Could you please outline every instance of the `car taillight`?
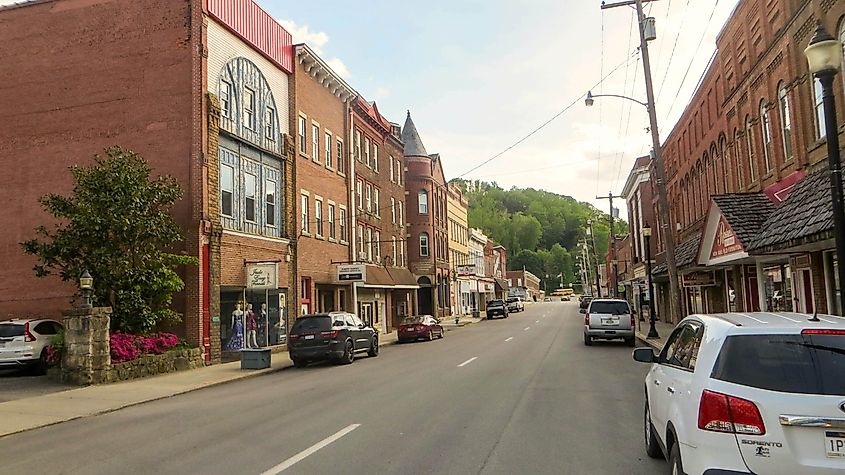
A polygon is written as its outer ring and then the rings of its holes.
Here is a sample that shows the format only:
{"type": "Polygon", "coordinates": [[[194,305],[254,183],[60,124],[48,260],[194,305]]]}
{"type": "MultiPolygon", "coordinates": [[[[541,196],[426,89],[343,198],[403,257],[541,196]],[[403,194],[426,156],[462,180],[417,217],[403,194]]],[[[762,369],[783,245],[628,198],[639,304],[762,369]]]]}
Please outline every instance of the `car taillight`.
{"type": "Polygon", "coordinates": [[[422,331],[424,330],[424,326],[422,325],[417,325],[416,327],[416,331],[422,331]]]}
{"type": "Polygon", "coordinates": [[[825,329],[805,329],[800,333],[803,335],[809,334],[826,335],[834,335],[845,336],[845,330],[825,329]]]}
{"type": "Polygon", "coordinates": [[[757,406],[752,401],[732,396],[706,390],[701,395],[699,408],[698,423],[699,429],[718,432],[754,435],[765,435],[765,426],[757,406]]]}
{"type": "Polygon", "coordinates": [[[289,340],[298,340],[300,337],[300,335],[294,334],[290,334],[288,337],[289,340]]]}
{"type": "Polygon", "coordinates": [[[323,337],[331,338],[334,338],[338,336],[339,332],[338,330],[333,330],[329,331],[324,331],[319,334],[323,337]]]}
{"type": "Polygon", "coordinates": [[[632,328],[635,326],[635,318],[633,314],[631,314],[630,319],[630,324],[632,328]]]}
{"type": "Polygon", "coordinates": [[[27,322],[24,327],[24,341],[27,342],[34,342],[36,339],[34,335],[30,332],[30,324],[31,323],[27,322]]]}
{"type": "Polygon", "coordinates": [[[590,318],[589,313],[586,313],[584,319],[584,325],[589,326],[590,320],[590,318]]]}

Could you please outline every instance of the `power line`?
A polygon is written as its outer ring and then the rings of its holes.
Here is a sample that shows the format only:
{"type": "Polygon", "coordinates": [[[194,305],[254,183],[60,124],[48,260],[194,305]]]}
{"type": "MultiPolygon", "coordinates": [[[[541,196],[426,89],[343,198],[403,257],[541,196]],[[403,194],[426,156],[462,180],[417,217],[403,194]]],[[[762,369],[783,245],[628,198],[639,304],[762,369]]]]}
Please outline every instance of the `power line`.
{"type": "MultiPolygon", "coordinates": [[[[655,102],[659,103],[659,100],[662,95],[663,87],[665,84],[671,65],[681,32],[686,18],[686,14],[688,6],[689,6],[690,0],[687,0],[682,15],[681,24],[675,37],[674,43],[671,51],[669,60],[659,87],[658,89],[657,98],[655,102]]],[[[668,9],[666,17],[668,21],[668,9]]]]}
{"type": "MultiPolygon", "coordinates": [[[[604,18],[604,10],[601,10],[601,54],[600,77],[604,76],[604,29],[605,23],[604,18]]],[[[594,181],[596,185],[596,193],[598,193],[598,185],[601,166],[600,166],[602,155],[602,144],[600,140],[598,150],[598,160],[596,164],[596,177],[594,181]]],[[[603,126],[603,111],[602,104],[600,101],[599,106],[599,130],[602,130],[603,126]]],[[[603,85],[600,89],[601,94],[603,91],[603,85]]]]}
{"type": "MultiPolygon", "coordinates": [[[[576,104],[583,100],[583,94],[575,99],[563,109],[526,135],[508,147],[460,175],[456,178],[461,178],[489,163],[499,157],[516,147],[541,130],[566,112],[576,104]]],[[[588,89],[593,89],[599,85],[623,66],[629,64],[634,55],[634,53],[624,61],[618,65],[588,89]]]]}
{"type": "MultiPolygon", "coordinates": [[[[625,135],[627,135],[627,130],[630,123],[630,117],[631,103],[627,101],[622,105],[622,112],[620,116],[618,131],[617,136],[621,135],[625,112],[625,106],[628,105],[628,123],[626,126],[626,130],[625,135]]],[[[628,45],[625,50],[630,50],[631,40],[633,30],[634,18],[634,13],[632,10],[629,24],[628,45]]],[[[621,171],[621,164],[624,157],[624,144],[617,154],[618,161],[617,168],[618,168],[617,177],[621,171]]],[[[626,66],[625,73],[625,79],[623,83],[623,94],[627,92],[628,71],[630,67],[626,66]]],[[[636,75],[632,83],[636,84],[636,75]]],[[[639,62],[637,60],[636,65],[638,66],[639,62]]],[[[598,180],[596,185],[598,188],[598,180]]]]}

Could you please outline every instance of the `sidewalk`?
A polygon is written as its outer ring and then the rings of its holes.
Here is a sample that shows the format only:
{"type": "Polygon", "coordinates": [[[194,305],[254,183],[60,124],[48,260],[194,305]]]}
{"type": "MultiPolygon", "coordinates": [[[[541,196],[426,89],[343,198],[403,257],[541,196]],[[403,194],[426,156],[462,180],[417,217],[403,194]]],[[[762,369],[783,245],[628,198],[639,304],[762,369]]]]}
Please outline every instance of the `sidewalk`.
{"type": "MultiPolygon", "coordinates": [[[[230,382],[280,371],[293,366],[287,351],[272,353],[270,368],[261,370],[240,370],[240,361],[208,366],[193,370],[177,372],[154,377],[128,381],[113,384],[82,387],[55,393],[0,403],[0,438],[12,434],[85,417],[103,414],[136,405],[230,382]]],[[[379,346],[391,345],[397,343],[397,332],[380,335],[379,346]]]]}
{"type": "Polygon", "coordinates": [[[453,329],[476,323],[477,323],[485,319],[481,317],[476,318],[469,315],[461,316],[457,324],[456,325],[454,316],[450,317],[444,317],[441,321],[441,325],[446,329],[453,329]]]}
{"type": "Polygon", "coordinates": [[[647,320],[643,322],[638,322],[638,329],[635,336],[641,341],[650,346],[659,352],[663,347],[667,338],[668,338],[675,326],[675,325],[659,321],[655,322],[655,326],[660,338],[652,339],[648,339],[647,337],[649,330],[649,323],[647,320]]]}

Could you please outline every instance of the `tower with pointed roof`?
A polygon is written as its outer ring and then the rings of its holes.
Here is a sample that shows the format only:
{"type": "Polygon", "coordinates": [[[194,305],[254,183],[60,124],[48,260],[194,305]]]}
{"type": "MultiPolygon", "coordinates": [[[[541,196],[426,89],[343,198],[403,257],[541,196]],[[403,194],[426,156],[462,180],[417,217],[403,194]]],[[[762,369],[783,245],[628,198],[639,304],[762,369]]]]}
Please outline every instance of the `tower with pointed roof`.
{"type": "Polygon", "coordinates": [[[451,290],[448,256],[448,222],[447,203],[448,189],[439,154],[429,154],[408,111],[401,135],[404,146],[404,154],[406,165],[406,195],[408,226],[408,250],[410,269],[417,277],[417,282],[420,287],[418,294],[418,313],[444,317],[450,315],[451,290]]]}

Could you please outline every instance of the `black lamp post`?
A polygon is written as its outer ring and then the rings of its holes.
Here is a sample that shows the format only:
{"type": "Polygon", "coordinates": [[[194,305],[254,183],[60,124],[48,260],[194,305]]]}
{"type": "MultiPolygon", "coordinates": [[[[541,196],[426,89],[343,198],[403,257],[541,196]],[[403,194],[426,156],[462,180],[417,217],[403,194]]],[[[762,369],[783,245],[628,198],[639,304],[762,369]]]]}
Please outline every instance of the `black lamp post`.
{"type": "Polygon", "coordinates": [[[649,330],[647,338],[660,338],[655,325],[656,311],[656,301],[653,291],[653,284],[651,263],[650,240],[652,231],[649,225],[645,224],[642,228],[642,234],[645,239],[646,267],[648,282],[649,304],[649,330]]]}
{"type": "Polygon", "coordinates": [[[93,290],[93,279],[87,269],[85,269],[79,279],[79,287],[82,293],[83,301],[81,308],[86,309],[91,309],[92,307],[91,294],[93,290]]]}
{"type": "Polygon", "coordinates": [[[842,56],[842,44],[834,38],[827,32],[819,21],[814,35],[804,52],[807,58],[810,72],[819,80],[822,87],[822,94],[829,169],[833,218],[839,283],[840,288],[839,297],[839,314],[845,313],[845,293],[841,289],[845,282],[845,210],[843,206],[843,194],[840,155],[833,83],[833,79],[840,67],[842,56]]]}

